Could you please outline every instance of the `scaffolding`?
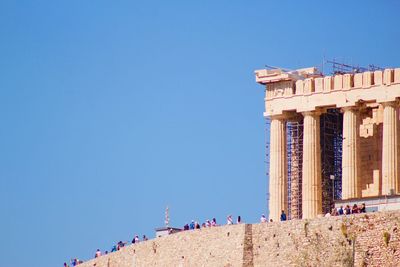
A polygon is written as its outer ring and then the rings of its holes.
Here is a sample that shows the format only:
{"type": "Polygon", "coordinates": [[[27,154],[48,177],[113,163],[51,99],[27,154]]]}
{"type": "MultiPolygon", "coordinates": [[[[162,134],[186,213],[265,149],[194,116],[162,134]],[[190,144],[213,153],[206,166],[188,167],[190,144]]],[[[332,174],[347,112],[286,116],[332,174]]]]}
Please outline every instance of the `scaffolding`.
{"type": "MultiPolygon", "coordinates": [[[[342,185],[342,170],[341,166],[342,158],[342,125],[343,117],[339,109],[328,109],[326,113],[321,115],[320,122],[321,167],[322,189],[322,206],[324,214],[329,212],[335,200],[341,199],[342,185]]],[[[288,205],[288,215],[289,219],[300,219],[302,216],[302,174],[303,140],[303,120],[299,119],[295,121],[288,121],[286,125],[287,133],[287,151],[288,205]]]]}
{"type": "Polygon", "coordinates": [[[302,162],[303,140],[303,121],[304,120],[300,119],[296,121],[290,121],[286,123],[287,131],[287,148],[288,192],[288,211],[287,211],[289,219],[301,219],[302,215],[302,162]]]}
{"type": "Polygon", "coordinates": [[[334,59],[332,60],[327,60],[325,63],[331,66],[331,71],[332,75],[340,74],[355,73],[359,73],[369,71],[383,70],[385,69],[372,64],[370,64],[366,67],[362,67],[358,65],[354,65],[346,64],[339,62],[334,59]]]}
{"type": "Polygon", "coordinates": [[[324,214],[330,212],[335,200],[341,199],[342,185],[342,169],[341,165],[342,161],[342,135],[343,115],[341,114],[339,109],[328,109],[327,112],[321,115],[320,124],[321,161],[322,183],[322,207],[324,214]]]}

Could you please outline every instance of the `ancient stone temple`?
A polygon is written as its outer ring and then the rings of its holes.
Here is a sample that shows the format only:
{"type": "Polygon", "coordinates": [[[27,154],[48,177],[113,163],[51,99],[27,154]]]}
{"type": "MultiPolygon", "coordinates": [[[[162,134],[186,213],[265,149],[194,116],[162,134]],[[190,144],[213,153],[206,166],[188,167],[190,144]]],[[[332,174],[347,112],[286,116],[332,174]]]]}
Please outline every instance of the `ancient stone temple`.
{"type": "Polygon", "coordinates": [[[269,183],[270,198],[269,203],[270,216],[274,221],[279,220],[281,210],[288,212],[291,218],[313,218],[328,211],[336,200],[367,199],[373,197],[398,195],[400,191],[399,158],[399,128],[400,68],[328,76],[324,76],[315,68],[306,68],[293,71],[284,71],[280,69],[256,70],[256,81],[265,86],[265,111],[264,116],[270,120],[269,183]]]}

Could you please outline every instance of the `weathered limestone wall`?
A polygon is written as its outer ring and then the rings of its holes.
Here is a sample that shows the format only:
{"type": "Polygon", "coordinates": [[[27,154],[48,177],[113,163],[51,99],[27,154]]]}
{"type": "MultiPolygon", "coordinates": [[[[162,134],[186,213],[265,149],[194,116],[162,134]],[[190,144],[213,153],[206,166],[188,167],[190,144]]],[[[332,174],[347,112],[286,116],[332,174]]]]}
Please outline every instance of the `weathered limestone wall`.
{"type": "Polygon", "coordinates": [[[121,250],[98,258],[87,262],[78,266],[85,267],[93,266],[100,267],[122,267],[145,266],[242,266],[243,260],[245,229],[246,224],[231,226],[209,228],[178,233],[164,237],[154,239],[125,247],[121,250]]]}
{"type": "Polygon", "coordinates": [[[382,192],[380,180],[382,177],[382,141],[383,119],[383,109],[380,105],[379,108],[375,108],[366,113],[362,114],[362,121],[360,127],[360,170],[362,197],[377,196],[382,192]]]}
{"type": "Polygon", "coordinates": [[[322,218],[313,220],[296,220],[283,223],[274,223],[253,225],[253,258],[254,266],[273,266],[352,266],[353,258],[353,240],[355,239],[354,253],[355,257],[355,266],[400,266],[400,211],[394,212],[363,214],[355,216],[322,218]]]}
{"type": "Polygon", "coordinates": [[[87,262],[79,266],[86,267],[93,266],[102,267],[163,266],[352,266],[354,251],[355,266],[400,266],[400,211],[363,214],[354,216],[322,218],[311,220],[294,220],[281,223],[279,222],[261,224],[228,226],[184,232],[127,247],[120,251],[87,262]]]}

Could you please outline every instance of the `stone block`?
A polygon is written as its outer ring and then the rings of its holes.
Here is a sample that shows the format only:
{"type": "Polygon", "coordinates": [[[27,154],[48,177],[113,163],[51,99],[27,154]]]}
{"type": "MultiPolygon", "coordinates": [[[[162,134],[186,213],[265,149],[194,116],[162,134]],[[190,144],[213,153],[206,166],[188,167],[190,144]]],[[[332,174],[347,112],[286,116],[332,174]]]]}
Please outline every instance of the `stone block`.
{"type": "Polygon", "coordinates": [[[331,76],[326,76],[328,77],[324,77],[324,92],[328,92],[332,90],[333,88],[333,80],[331,76]]]}
{"type": "Polygon", "coordinates": [[[334,90],[341,90],[343,87],[343,76],[341,75],[335,75],[334,78],[334,90]]]}
{"type": "Polygon", "coordinates": [[[389,85],[394,82],[393,69],[385,69],[384,72],[384,83],[385,85],[389,85]]]}
{"type": "Polygon", "coordinates": [[[383,72],[379,70],[377,71],[375,71],[373,76],[374,78],[374,85],[382,85],[383,83],[383,72]]]}
{"type": "Polygon", "coordinates": [[[294,93],[294,82],[290,81],[287,82],[283,84],[285,84],[284,87],[284,96],[292,96],[294,93]]]}
{"type": "Polygon", "coordinates": [[[353,75],[351,74],[344,74],[343,77],[343,89],[351,89],[353,86],[353,75]]]}
{"type": "Polygon", "coordinates": [[[322,78],[316,78],[315,81],[315,92],[323,92],[324,88],[323,89],[324,85],[324,78],[320,77],[322,78]]]}
{"type": "Polygon", "coordinates": [[[369,86],[373,85],[373,76],[372,72],[371,72],[367,71],[369,72],[365,72],[361,73],[363,74],[363,87],[366,88],[371,87],[369,86]]]}
{"type": "Polygon", "coordinates": [[[308,78],[304,80],[304,94],[309,94],[314,92],[315,91],[314,88],[314,79],[312,78],[308,78]]]}
{"type": "Polygon", "coordinates": [[[400,83],[400,68],[396,68],[394,71],[394,83],[400,83]]]}
{"type": "Polygon", "coordinates": [[[298,80],[297,82],[296,80],[296,87],[295,94],[298,95],[302,95],[304,92],[304,84],[302,80],[298,80]]]}
{"type": "Polygon", "coordinates": [[[361,88],[363,85],[363,74],[361,73],[356,73],[354,76],[354,88],[361,88]]]}

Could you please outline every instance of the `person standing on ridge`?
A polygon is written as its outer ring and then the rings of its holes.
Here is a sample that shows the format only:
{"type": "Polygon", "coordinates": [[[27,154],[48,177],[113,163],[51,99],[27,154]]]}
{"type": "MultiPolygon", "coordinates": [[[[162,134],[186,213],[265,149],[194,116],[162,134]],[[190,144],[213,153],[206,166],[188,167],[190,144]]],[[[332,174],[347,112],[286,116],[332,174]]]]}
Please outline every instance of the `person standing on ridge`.
{"type": "Polygon", "coordinates": [[[267,221],[267,220],[264,214],[262,214],[260,220],[261,223],[266,223],[267,221]]]}
{"type": "Polygon", "coordinates": [[[233,223],[232,215],[229,215],[227,218],[227,225],[232,225],[233,223]]]}
{"type": "Polygon", "coordinates": [[[285,210],[282,210],[280,218],[281,221],[286,221],[287,219],[287,217],[284,211],[285,210]]]}
{"type": "Polygon", "coordinates": [[[191,230],[195,229],[195,224],[194,220],[192,220],[189,226],[190,231],[191,230]]]}

